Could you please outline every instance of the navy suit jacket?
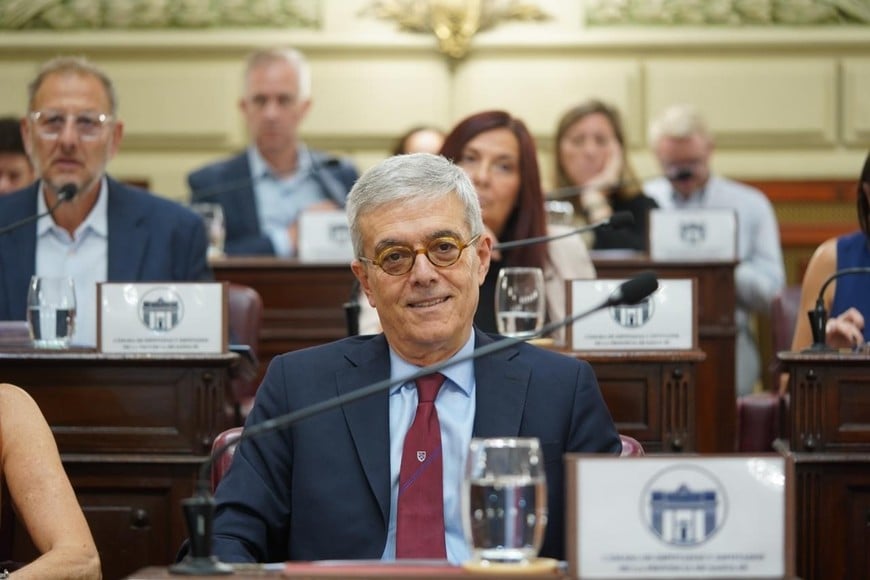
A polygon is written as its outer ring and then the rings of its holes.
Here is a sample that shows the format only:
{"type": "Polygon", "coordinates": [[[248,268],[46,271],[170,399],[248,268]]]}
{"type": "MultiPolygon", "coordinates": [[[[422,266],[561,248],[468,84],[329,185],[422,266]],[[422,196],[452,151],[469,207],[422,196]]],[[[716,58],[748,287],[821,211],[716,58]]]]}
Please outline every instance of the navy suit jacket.
{"type": "MultiPolygon", "coordinates": [[[[108,178],[108,262],[107,277],[109,281],[195,281],[213,279],[206,259],[207,239],[202,219],[187,208],[146,191],[128,186],[108,178]]],[[[24,320],[26,316],[26,302],[30,278],[35,273],[36,255],[36,221],[0,236],[0,320],[24,320]]],[[[39,181],[18,192],[0,197],[0,228],[37,213],[37,200],[39,181]]]]}
{"type": "MultiPolygon", "coordinates": [[[[334,410],[323,412],[282,430],[244,440],[237,449],[232,466],[217,489],[213,552],[226,562],[337,559],[378,559],[383,555],[389,522],[390,494],[389,394],[385,390],[334,410]]],[[[564,558],[564,452],[601,452],[618,454],[621,444],[589,363],[522,343],[475,360],[476,402],[473,437],[515,436],[540,438],[546,466],[549,518],[541,556],[564,558]]],[[[383,334],[348,338],[334,343],[275,357],[269,367],[246,425],[250,426],[389,378],[389,350],[383,334]]],[[[477,348],[494,340],[475,330],[477,348]]]]}
{"type": "MultiPolygon", "coordinates": [[[[204,167],[188,175],[188,183],[191,190],[191,202],[203,202],[218,203],[223,207],[226,229],[225,250],[228,255],[275,255],[271,239],[261,231],[250,165],[246,151],[234,157],[204,167]]],[[[314,151],[310,151],[313,163],[312,174],[328,198],[343,208],[348,193],[358,177],[357,171],[349,162],[314,151]]]]}

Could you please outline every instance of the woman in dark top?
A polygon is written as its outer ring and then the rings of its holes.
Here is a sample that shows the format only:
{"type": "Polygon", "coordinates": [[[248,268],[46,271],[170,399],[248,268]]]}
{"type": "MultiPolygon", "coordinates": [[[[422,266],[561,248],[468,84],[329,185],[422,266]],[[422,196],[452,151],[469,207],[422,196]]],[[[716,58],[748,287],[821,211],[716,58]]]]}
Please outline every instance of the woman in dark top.
{"type": "MultiPolygon", "coordinates": [[[[484,224],[498,243],[547,235],[559,231],[547,225],[534,140],[523,122],[503,111],[485,111],[463,119],[446,137],[440,153],[463,168],[474,184],[479,196],[484,224]]],[[[494,297],[498,272],[502,267],[513,266],[540,267],[544,274],[548,320],[560,320],[566,315],[565,280],[576,278],[594,278],[595,271],[583,242],[575,235],[554,242],[530,245],[495,254],[482,287],[474,325],[486,332],[496,332],[494,297]]]]}
{"type": "Polygon", "coordinates": [[[625,138],[619,113],[616,109],[598,100],[589,100],[567,111],[559,121],[555,142],[556,182],[557,190],[550,194],[550,198],[569,199],[574,207],[577,225],[597,222],[608,218],[616,211],[630,211],[634,217],[634,225],[616,229],[599,229],[590,245],[594,249],[624,249],[647,250],[648,211],[659,206],[653,199],[645,195],[625,153],[625,138]]]}

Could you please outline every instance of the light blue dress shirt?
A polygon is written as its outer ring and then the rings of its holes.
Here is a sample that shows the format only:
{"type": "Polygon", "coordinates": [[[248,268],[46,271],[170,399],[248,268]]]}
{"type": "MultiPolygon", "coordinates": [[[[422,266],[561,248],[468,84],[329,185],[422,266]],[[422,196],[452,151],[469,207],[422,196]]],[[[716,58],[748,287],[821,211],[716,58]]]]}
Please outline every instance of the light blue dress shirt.
{"type": "MultiPolygon", "coordinates": [[[[77,228],[72,236],[64,229],[58,226],[50,216],[39,218],[36,228],[37,236],[35,274],[42,276],[69,276],[73,278],[76,301],[76,314],[71,344],[77,346],[96,347],[96,321],[97,304],[96,284],[107,280],[108,264],[108,220],[107,216],[108,198],[107,182],[104,176],[101,181],[97,202],[82,224],[77,228]]],[[[47,211],[41,184],[37,196],[37,210],[40,214],[47,211]]]]}
{"type": "Polygon", "coordinates": [[[288,177],[276,177],[256,147],[250,146],[247,151],[252,176],[259,222],[262,232],[269,237],[275,250],[275,255],[281,257],[292,257],[296,255],[297,249],[287,233],[288,227],[297,221],[301,212],[311,205],[329,199],[313,173],[313,163],[309,150],[301,142],[297,146],[297,165],[295,173],[288,177]]]}
{"type": "MultiPolygon", "coordinates": [[[[466,458],[472,434],[475,412],[475,381],[473,360],[447,367],[442,373],[447,379],[436,397],[435,404],[441,429],[443,468],[444,512],[447,559],[454,564],[460,564],[470,558],[470,551],[466,543],[462,528],[460,490],[464,472],[466,458]]],[[[391,485],[389,527],[382,560],[394,560],[396,551],[396,516],[399,475],[405,435],[414,419],[418,402],[417,391],[414,382],[410,381],[389,392],[391,485]]],[[[390,378],[394,380],[418,371],[420,367],[412,365],[400,358],[391,348],[390,353],[391,371],[390,378]]],[[[450,360],[470,355],[474,348],[474,332],[472,331],[466,343],[450,360]]]]}
{"type": "Polygon", "coordinates": [[[737,250],[739,262],[735,269],[735,282],[737,305],[735,320],[737,330],[735,370],[736,374],[738,395],[751,393],[760,376],[761,366],[758,349],[750,324],[750,312],[767,315],[773,298],[785,285],[785,270],[779,235],[779,229],[773,206],[763,192],[747,185],[721,176],[711,175],[703,189],[685,197],[676,191],[664,176],[644,182],[644,192],[657,201],[661,209],[691,209],[716,208],[733,209],[737,216],[737,250]]]}

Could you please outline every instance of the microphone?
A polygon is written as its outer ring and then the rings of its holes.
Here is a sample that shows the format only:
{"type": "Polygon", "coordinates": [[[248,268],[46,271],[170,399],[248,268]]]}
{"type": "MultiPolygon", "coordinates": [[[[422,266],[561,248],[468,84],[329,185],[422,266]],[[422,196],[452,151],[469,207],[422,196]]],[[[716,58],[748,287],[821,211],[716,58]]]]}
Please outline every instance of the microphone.
{"type": "Polygon", "coordinates": [[[814,352],[832,350],[826,343],[826,335],[827,313],[824,303],[824,294],[829,284],[838,278],[844,276],[856,274],[870,274],[870,267],[854,267],[852,268],[845,268],[836,272],[827,278],[821,287],[814,308],[807,312],[809,319],[813,342],[811,346],[804,350],[804,352],[814,352]]]}
{"type": "Polygon", "coordinates": [[[57,208],[63,203],[71,200],[79,193],[79,187],[72,183],[66,183],[58,190],[56,203],[44,213],[33,215],[8,225],[0,229],[0,236],[17,229],[20,227],[38,220],[45,216],[52,215],[57,208]]]}
{"type": "MultiPolygon", "coordinates": [[[[237,440],[217,448],[201,466],[195,496],[182,502],[190,538],[190,549],[183,561],[170,567],[170,573],[188,575],[231,574],[231,568],[211,554],[211,535],[213,524],[214,500],[210,493],[210,470],[215,458],[219,457],[231,446],[264,433],[287,428],[300,421],[323,412],[331,410],[433,373],[439,372],[453,365],[473,360],[511,347],[524,342],[529,338],[505,337],[475,350],[467,355],[454,359],[450,359],[424,367],[408,375],[394,380],[386,379],[362,388],[250,426],[246,426],[237,440]]],[[[659,281],[653,271],[644,271],[621,284],[601,303],[589,309],[543,326],[531,338],[543,336],[608,307],[637,304],[657,290],[659,281]]]]}
{"type": "Polygon", "coordinates": [[[616,228],[628,226],[634,224],[634,216],[628,211],[618,211],[608,218],[595,223],[576,228],[561,234],[550,236],[543,236],[494,244],[493,250],[505,250],[539,243],[548,242],[602,228],[616,228]]]}

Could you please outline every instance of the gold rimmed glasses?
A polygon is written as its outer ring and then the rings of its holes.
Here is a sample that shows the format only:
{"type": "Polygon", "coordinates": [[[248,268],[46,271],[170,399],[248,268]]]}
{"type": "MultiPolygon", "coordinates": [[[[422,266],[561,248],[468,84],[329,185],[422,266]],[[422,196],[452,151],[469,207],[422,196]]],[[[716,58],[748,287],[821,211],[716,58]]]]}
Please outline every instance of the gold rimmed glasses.
{"type": "Polygon", "coordinates": [[[428,242],[424,248],[417,249],[404,245],[393,245],[384,249],[373,259],[365,257],[358,257],[360,261],[370,263],[379,267],[386,273],[393,276],[401,276],[411,271],[416,260],[417,254],[425,254],[430,263],[439,268],[448,267],[456,263],[459,259],[464,249],[474,244],[479,239],[480,234],[474,236],[467,242],[462,242],[457,238],[450,236],[438,237],[428,242]]]}

